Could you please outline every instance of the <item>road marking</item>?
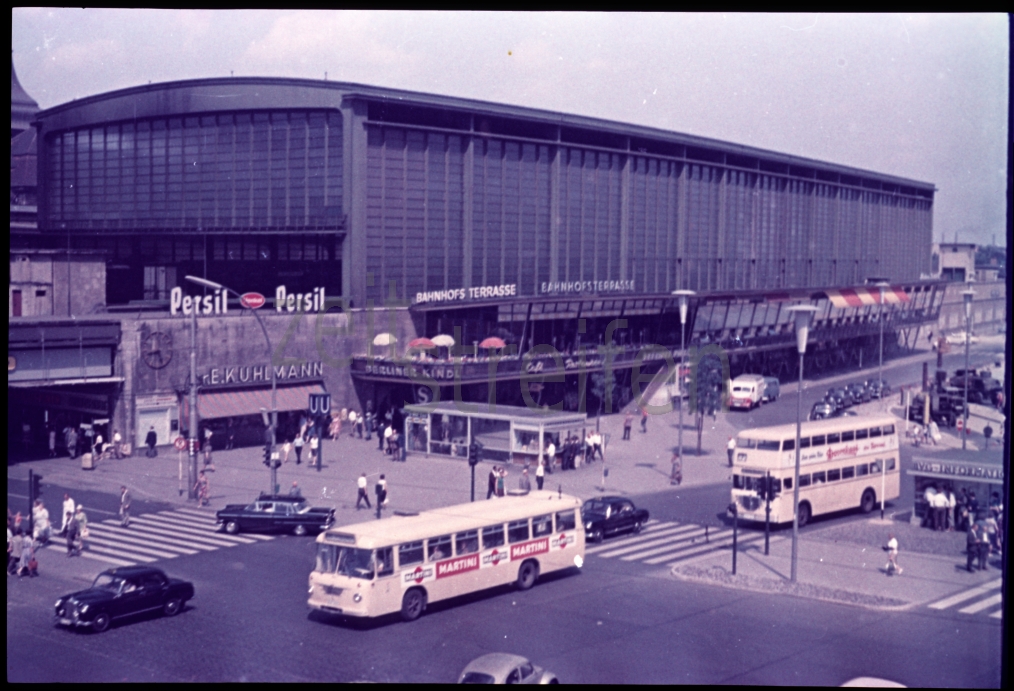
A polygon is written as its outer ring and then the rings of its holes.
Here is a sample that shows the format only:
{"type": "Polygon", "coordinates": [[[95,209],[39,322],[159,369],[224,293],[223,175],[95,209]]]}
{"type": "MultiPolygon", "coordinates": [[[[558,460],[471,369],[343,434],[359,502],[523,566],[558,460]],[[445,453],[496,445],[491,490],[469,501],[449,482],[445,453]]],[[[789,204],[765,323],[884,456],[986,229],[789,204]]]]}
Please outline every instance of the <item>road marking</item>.
{"type": "Polygon", "coordinates": [[[152,535],[152,539],[167,539],[160,536],[165,536],[186,540],[185,544],[197,548],[214,550],[223,547],[235,546],[234,544],[218,540],[213,536],[206,537],[201,534],[195,535],[184,533],[175,528],[166,528],[154,527],[161,524],[150,525],[141,523],[132,518],[130,531],[152,535]]]}
{"type": "Polygon", "coordinates": [[[979,612],[1001,602],[1002,600],[1002,593],[998,593],[988,598],[959,610],[960,613],[967,614],[974,614],[979,612]]]}
{"type": "Polygon", "coordinates": [[[186,547],[164,544],[167,542],[176,542],[178,541],[162,540],[154,542],[150,539],[144,539],[144,536],[137,533],[131,534],[128,529],[120,528],[113,528],[109,526],[99,526],[93,523],[92,526],[92,534],[96,533],[107,538],[113,538],[121,542],[132,543],[144,546],[153,546],[171,550],[178,553],[191,555],[198,553],[198,550],[190,549],[186,547]]]}
{"type": "Polygon", "coordinates": [[[992,618],[1002,619],[1003,610],[1002,606],[1001,608],[989,615],[992,618]]]}
{"type": "Polygon", "coordinates": [[[995,580],[980,586],[957,594],[953,596],[929,605],[928,608],[939,609],[945,609],[959,603],[972,599],[1002,586],[1002,579],[995,580]]]}
{"type": "MultiPolygon", "coordinates": [[[[703,541],[705,533],[703,530],[698,530],[679,536],[679,540],[667,540],[663,546],[637,552],[620,558],[627,561],[648,557],[667,552],[672,551],[676,545],[683,543],[684,546],[696,544],[699,540],[703,541]]],[[[722,539],[728,531],[720,531],[715,533],[709,533],[708,542],[722,539]]],[[[647,547],[652,545],[644,545],[647,547]]]]}
{"type": "Polygon", "coordinates": [[[150,547],[140,547],[132,545],[125,545],[113,540],[95,536],[94,534],[85,541],[89,546],[93,545],[97,545],[109,547],[116,547],[134,552],[153,555],[156,557],[171,558],[179,556],[177,553],[158,550],[150,547]]]}
{"type": "MultiPolygon", "coordinates": [[[[732,541],[730,537],[725,539],[711,542],[712,543],[687,548],[651,559],[644,560],[646,563],[654,565],[665,562],[668,565],[674,565],[691,557],[711,551],[716,551],[732,546],[732,541]]],[[[737,547],[759,541],[761,537],[754,537],[756,538],[740,540],[737,547]]]]}
{"type": "Polygon", "coordinates": [[[695,525],[676,525],[668,524],[668,526],[651,532],[644,530],[640,535],[610,542],[607,544],[601,544],[590,548],[586,548],[586,554],[595,554],[609,549],[610,554],[606,554],[600,555],[605,557],[612,556],[612,552],[619,548],[630,545],[639,545],[644,542],[658,538],[663,535],[672,535],[696,529],[695,525]]]}
{"type": "Polygon", "coordinates": [[[254,540],[232,536],[226,536],[215,534],[213,536],[207,531],[191,528],[187,528],[183,526],[162,521],[156,521],[139,517],[130,519],[132,523],[136,522],[145,525],[150,525],[154,527],[162,527],[166,529],[171,529],[180,537],[184,537],[198,539],[211,544],[216,544],[220,546],[233,546],[236,544],[252,544],[254,540]]]}
{"type": "MultiPolygon", "coordinates": [[[[219,548],[215,546],[206,545],[191,541],[187,541],[166,537],[162,535],[151,531],[151,529],[143,526],[137,526],[125,528],[115,525],[110,526],[103,526],[104,530],[112,532],[118,535],[147,538],[160,544],[166,544],[177,545],[183,548],[197,550],[189,553],[197,553],[197,551],[213,551],[219,548]]],[[[171,534],[169,531],[163,531],[171,534]]]]}
{"type": "Polygon", "coordinates": [[[210,523],[193,519],[189,516],[180,516],[174,512],[161,512],[161,514],[165,514],[168,519],[167,523],[183,526],[191,530],[197,530],[203,533],[212,532],[216,533],[216,537],[222,539],[235,541],[239,543],[248,544],[258,541],[263,541],[275,539],[271,536],[267,536],[255,534],[245,534],[242,536],[225,534],[217,529],[217,520],[214,520],[210,523]]]}

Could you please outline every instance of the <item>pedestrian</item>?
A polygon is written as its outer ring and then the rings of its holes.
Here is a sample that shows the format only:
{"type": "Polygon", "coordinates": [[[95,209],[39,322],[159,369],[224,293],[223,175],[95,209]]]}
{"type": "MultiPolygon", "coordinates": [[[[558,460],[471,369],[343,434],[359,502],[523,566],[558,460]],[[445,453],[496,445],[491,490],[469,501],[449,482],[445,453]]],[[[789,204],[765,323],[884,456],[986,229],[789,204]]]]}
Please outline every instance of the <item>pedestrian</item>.
{"type": "Polygon", "coordinates": [[[320,441],[315,432],[310,439],[310,460],[309,458],[310,465],[316,465],[319,469],[321,466],[321,461],[319,451],[319,447],[320,441]]]}
{"type": "Polygon", "coordinates": [[[948,487],[946,498],[947,498],[947,523],[946,528],[948,532],[953,532],[955,529],[956,510],[957,506],[957,500],[952,487],[948,487]]]}
{"type": "Polygon", "coordinates": [[[146,455],[150,458],[158,456],[156,448],[157,444],[157,434],[153,426],[150,426],[150,428],[146,435],[145,443],[148,448],[146,455]]]}
{"type": "Polygon", "coordinates": [[[376,515],[377,519],[381,519],[382,507],[386,504],[387,498],[386,480],[384,474],[381,474],[375,486],[376,504],[376,515]]]}
{"type": "Polygon", "coordinates": [[[97,460],[101,455],[103,449],[103,445],[104,441],[101,433],[97,433],[93,438],[93,442],[91,446],[92,456],[93,454],[93,460],[97,460]]]}
{"type": "Polygon", "coordinates": [[[647,430],[648,414],[646,407],[642,407],[641,410],[641,421],[640,419],[641,431],[642,433],[646,433],[647,430]]]}
{"type": "Polygon", "coordinates": [[[520,477],[519,478],[519,489],[526,493],[531,491],[531,485],[528,472],[528,467],[524,468],[520,477]]]}
{"type": "Polygon", "coordinates": [[[18,571],[19,577],[27,575],[30,576],[31,572],[30,562],[34,560],[34,543],[30,536],[23,530],[21,532],[21,542],[20,567],[18,571]]]}
{"type": "Polygon", "coordinates": [[[630,440],[633,418],[633,414],[628,411],[624,418],[623,429],[623,440],[630,440]]]}
{"type": "Polygon", "coordinates": [[[365,440],[370,442],[373,429],[374,421],[374,417],[372,412],[369,408],[365,413],[364,427],[365,429],[365,440]]]}
{"type": "Polygon", "coordinates": [[[902,568],[898,565],[897,560],[899,546],[898,541],[894,534],[890,534],[888,542],[884,548],[888,555],[888,562],[885,568],[889,576],[896,572],[899,576],[902,572],[902,568]]]}
{"type": "Polygon", "coordinates": [[[354,432],[359,439],[363,439],[363,431],[364,423],[363,416],[354,410],[350,412],[350,420],[352,423],[354,432]]]}
{"type": "Polygon", "coordinates": [[[378,418],[377,423],[378,451],[384,451],[385,441],[385,435],[387,431],[385,424],[378,418]]]}
{"type": "Polygon", "coordinates": [[[290,440],[286,439],[283,444],[282,450],[283,456],[283,464],[287,464],[292,449],[292,445],[290,440]]]}
{"type": "Polygon", "coordinates": [[[966,535],[966,567],[967,571],[972,572],[976,570],[975,563],[979,555],[979,546],[980,538],[979,527],[975,522],[970,522],[966,535]]]}
{"type": "Polygon", "coordinates": [[[983,524],[985,528],[986,536],[986,542],[991,551],[1000,552],[999,529],[997,520],[992,513],[986,515],[983,524]]]}
{"type": "Polygon", "coordinates": [[[497,466],[493,466],[488,477],[488,483],[487,500],[491,498],[495,495],[498,474],[498,470],[497,466]]]}
{"type": "Polygon", "coordinates": [[[727,444],[728,466],[733,467],[734,454],[736,446],[734,437],[730,436],[727,444]]]}
{"type": "Polygon", "coordinates": [[[552,438],[550,438],[546,449],[546,470],[551,473],[552,471],[552,467],[555,463],[556,451],[557,451],[556,446],[552,438]]]}
{"type": "Polygon", "coordinates": [[[294,480],[288,492],[288,496],[292,497],[301,498],[302,496],[301,491],[298,485],[297,481],[294,480]]]}
{"type": "Polygon", "coordinates": [[[87,546],[86,540],[90,537],[90,532],[88,528],[88,519],[85,513],[82,505],[78,505],[74,516],[74,520],[77,525],[77,553],[80,555],[87,546]]]}
{"type": "Polygon", "coordinates": [[[129,527],[130,517],[129,513],[130,509],[130,495],[126,486],[121,485],[121,489],[119,513],[122,527],[129,527]]]}
{"type": "Polygon", "coordinates": [[[49,513],[41,499],[37,499],[33,508],[33,539],[38,541],[43,545],[49,541],[51,533],[51,526],[49,513]]]}
{"type": "Polygon", "coordinates": [[[544,462],[541,458],[537,465],[535,473],[536,478],[536,482],[538,490],[543,490],[545,470],[544,462]]]}
{"type": "MultiPolygon", "coordinates": [[[[597,429],[593,436],[593,456],[598,453],[600,460],[604,461],[604,437],[597,429]]],[[[642,422],[646,422],[646,418],[642,418],[642,422]]],[[[646,432],[646,428],[642,431],[646,432]]]]}
{"type": "Polygon", "coordinates": [[[497,479],[496,488],[496,495],[499,497],[505,497],[505,490],[506,478],[508,473],[506,468],[500,468],[497,479]]]}
{"type": "Polygon", "coordinates": [[[368,497],[367,488],[367,484],[368,482],[366,473],[364,471],[357,481],[357,496],[356,509],[359,510],[361,502],[365,501],[367,510],[368,509],[372,508],[368,497]]]}
{"type": "Polygon", "coordinates": [[[230,419],[226,446],[226,450],[231,450],[234,448],[235,440],[235,430],[232,424],[232,420],[230,419]]]}
{"type": "Polygon", "coordinates": [[[8,560],[7,571],[9,575],[16,575],[19,570],[19,564],[21,556],[21,541],[20,531],[13,531],[8,526],[8,560]]]}
{"type": "Polygon", "coordinates": [[[214,471],[215,470],[212,459],[212,444],[211,439],[213,432],[207,428],[205,430],[205,437],[203,445],[203,450],[204,466],[206,470],[214,471]]]}
{"type": "Polygon", "coordinates": [[[391,456],[392,452],[392,445],[391,441],[394,434],[395,434],[394,430],[393,425],[386,423],[383,436],[385,445],[385,453],[391,456]]]}
{"type": "Polygon", "coordinates": [[[197,482],[196,481],[194,489],[197,494],[198,501],[200,506],[208,506],[210,489],[209,482],[204,470],[200,470],[197,482]]]}
{"type": "Polygon", "coordinates": [[[118,429],[114,428],[112,438],[112,450],[114,458],[118,460],[123,459],[122,448],[122,436],[118,429]]]}
{"type": "Polygon", "coordinates": [[[65,533],[66,537],[67,555],[69,557],[74,556],[77,552],[78,534],[79,534],[77,521],[74,521],[74,512],[67,512],[64,519],[67,526],[65,533]]]}
{"type": "Polygon", "coordinates": [[[48,438],[49,458],[56,458],[56,429],[51,427],[48,432],[48,438]]]}
{"type": "Polygon", "coordinates": [[[69,523],[71,522],[76,506],[75,502],[68,493],[65,493],[62,508],[62,515],[64,516],[60,531],[60,535],[66,535],[69,523]]]}
{"type": "Polygon", "coordinates": [[[671,485],[679,486],[682,481],[682,468],[680,456],[678,451],[673,453],[671,460],[672,468],[670,482],[671,485]]]}
{"type": "Polygon", "coordinates": [[[70,425],[67,429],[65,437],[65,441],[67,448],[68,455],[71,460],[76,459],[78,452],[78,436],[77,429],[70,425]]]}
{"type": "Polygon", "coordinates": [[[332,441],[336,441],[340,437],[342,421],[337,413],[332,416],[328,429],[328,433],[330,434],[332,441]]]}
{"type": "Polygon", "coordinates": [[[959,492],[957,499],[956,522],[957,522],[956,529],[963,532],[968,530],[968,510],[967,508],[968,498],[966,490],[963,486],[959,492]]]}
{"type": "Polygon", "coordinates": [[[300,432],[296,434],[293,440],[293,446],[296,456],[296,464],[299,465],[301,464],[301,455],[304,443],[304,442],[301,430],[300,432]]]}

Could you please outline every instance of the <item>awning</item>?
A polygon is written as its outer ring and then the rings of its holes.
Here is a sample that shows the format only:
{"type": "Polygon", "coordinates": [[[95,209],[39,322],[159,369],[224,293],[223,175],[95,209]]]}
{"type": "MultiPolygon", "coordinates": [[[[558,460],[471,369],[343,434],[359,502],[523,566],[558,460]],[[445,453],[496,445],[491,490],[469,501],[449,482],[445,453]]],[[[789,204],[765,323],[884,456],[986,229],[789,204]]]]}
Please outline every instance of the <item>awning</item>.
{"type": "Polygon", "coordinates": [[[993,485],[1003,485],[1004,481],[1002,478],[965,475],[957,476],[952,473],[925,471],[909,469],[905,472],[909,475],[920,477],[925,477],[956,482],[981,483],[993,485]]]}
{"type": "MultiPolygon", "coordinates": [[[[879,304],[880,289],[876,287],[862,287],[850,289],[829,290],[825,293],[835,307],[839,308],[856,307],[879,304]]],[[[884,304],[891,304],[908,303],[910,299],[906,292],[900,287],[891,286],[884,289],[884,304]]]]}
{"type": "MultiPolygon", "coordinates": [[[[269,387],[249,390],[216,391],[199,393],[198,410],[201,419],[209,419],[259,414],[262,408],[271,411],[271,389],[269,387]]],[[[278,387],[276,393],[277,411],[307,410],[309,405],[309,394],[314,393],[323,393],[325,388],[320,384],[298,386],[278,387]]]]}

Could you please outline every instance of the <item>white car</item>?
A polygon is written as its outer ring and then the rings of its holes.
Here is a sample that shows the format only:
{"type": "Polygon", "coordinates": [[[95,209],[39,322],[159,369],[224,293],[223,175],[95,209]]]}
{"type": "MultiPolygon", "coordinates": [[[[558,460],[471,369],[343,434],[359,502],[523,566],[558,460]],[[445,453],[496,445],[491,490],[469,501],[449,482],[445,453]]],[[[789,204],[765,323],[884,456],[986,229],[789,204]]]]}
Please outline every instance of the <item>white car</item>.
{"type": "Polygon", "coordinates": [[[559,684],[556,676],[540,667],[533,664],[525,658],[517,655],[502,653],[491,653],[479,657],[468,664],[458,677],[458,684],[559,684]]]}
{"type": "Polygon", "coordinates": [[[973,334],[969,337],[966,336],[966,332],[963,331],[950,334],[946,336],[946,343],[953,345],[964,345],[967,337],[969,344],[975,344],[979,343],[979,338],[973,334]]]}

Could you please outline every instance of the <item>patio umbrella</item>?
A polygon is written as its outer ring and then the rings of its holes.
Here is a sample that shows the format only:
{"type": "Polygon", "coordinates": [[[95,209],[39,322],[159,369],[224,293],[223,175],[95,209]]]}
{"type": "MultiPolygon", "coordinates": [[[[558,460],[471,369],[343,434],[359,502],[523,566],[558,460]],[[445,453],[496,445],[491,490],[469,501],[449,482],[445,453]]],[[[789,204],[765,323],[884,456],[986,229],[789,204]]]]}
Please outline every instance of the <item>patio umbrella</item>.
{"type": "Polygon", "coordinates": [[[479,347],[484,348],[504,348],[506,344],[503,339],[498,337],[492,336],[485,339],[479,343],[479,347]]]}
{"type": "Polygon", "coordinates": [[[437,345],[433,340],[423,337],[412,339],[408,344],[408,349],[429,349],[437,347],[437,345]]]}
{"type": "Polygon", "coordinates": [[[450,347],[455,344],[455,340],[452,336],[445,334],[441,334],[436,336],[431,339],[433,344],[443,347],[450,347]]]}
{"type": "Polygon", "coordinates": [[[375,336],[373,340],[373,344],[378,346],[382,346],[391,345],[397,342],[397,338],[393,334],[384,332],[386,333],[381,333],[375,336]]]}

